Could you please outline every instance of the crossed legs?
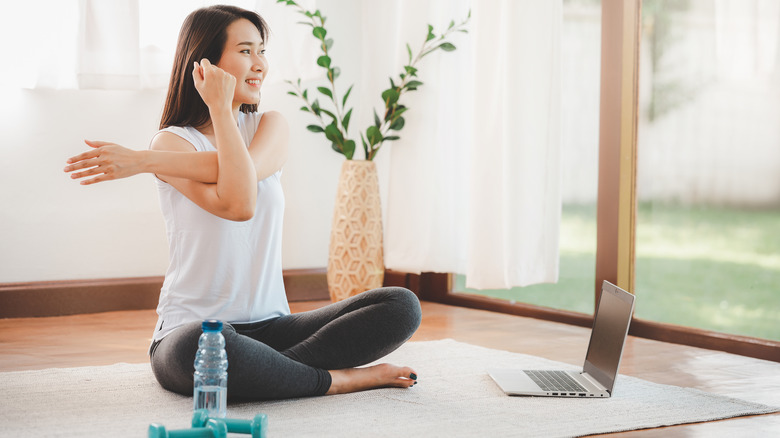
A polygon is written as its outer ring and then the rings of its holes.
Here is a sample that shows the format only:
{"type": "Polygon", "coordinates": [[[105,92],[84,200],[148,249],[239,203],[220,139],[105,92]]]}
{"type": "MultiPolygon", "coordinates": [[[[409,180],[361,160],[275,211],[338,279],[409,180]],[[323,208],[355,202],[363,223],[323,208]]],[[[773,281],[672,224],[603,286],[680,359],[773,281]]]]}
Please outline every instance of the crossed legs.
{"type": "MultiPolygon", "coordinates": [[[[356,368],[379,359],[397,348],[410,338],[419,325],[421,317],[419,302],[410,291],[400,288],[384,288],[363,293],[348,299],[313,311],[289,315],[255,323],[226,325],[224,331],[229,364],[228,375],[228,394],[230,398],[253,399],[275,399],[349,392],[388,386],[407,387],[414,384],[415,373],[413,368],[384,364],[363,368],[356,368]]],[[[187,395],[192,393],[193,362],[200,332],[200,322],[193,322],[180,327],[152,347],[152,367],[157,379],[164,388],[187,395]]]]}

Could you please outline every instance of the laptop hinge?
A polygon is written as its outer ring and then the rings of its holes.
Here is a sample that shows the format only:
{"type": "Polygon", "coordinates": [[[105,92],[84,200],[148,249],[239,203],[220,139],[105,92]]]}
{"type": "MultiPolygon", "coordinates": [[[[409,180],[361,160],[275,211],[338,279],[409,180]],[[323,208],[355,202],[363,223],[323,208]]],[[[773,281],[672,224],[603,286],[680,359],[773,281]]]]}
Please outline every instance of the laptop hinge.
{"type": "Polygon", "coordinates": [[[610,392],[608,390],[593,377],[586,372],[582,372],[581,375],[587,379],[593,386],[602,391],[610,392]]]}

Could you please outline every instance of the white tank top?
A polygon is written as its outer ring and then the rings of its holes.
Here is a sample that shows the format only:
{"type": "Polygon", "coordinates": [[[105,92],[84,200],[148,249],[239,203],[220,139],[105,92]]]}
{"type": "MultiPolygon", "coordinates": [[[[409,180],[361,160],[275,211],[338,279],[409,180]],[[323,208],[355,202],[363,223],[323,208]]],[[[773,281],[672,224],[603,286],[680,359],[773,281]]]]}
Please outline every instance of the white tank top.
{"type": "MultiPolygon", "coordinates": [[[[169,265],[161,291],[157,311],[159,316],[153,340],[159,340],[184,323],[209,319],[217,319],[227,322],[254,322],[290,313],[283,282],[281,249],[284,197],[280,181],[281,170],[258,183],[257,206],[253,218],[245,222],[237,222],[219,218],[198,206],[169,184],[156,179],[160,203],[169,242],[169,265]]],[[[192,144],[197,151],[217,151],[208,139],[193,127],[169,127],[162,130],[178,135],[192,144]]],[[[262,115],[258,113],[239,113],[238,125],[246,145],[250,144],[262,115]]]]}

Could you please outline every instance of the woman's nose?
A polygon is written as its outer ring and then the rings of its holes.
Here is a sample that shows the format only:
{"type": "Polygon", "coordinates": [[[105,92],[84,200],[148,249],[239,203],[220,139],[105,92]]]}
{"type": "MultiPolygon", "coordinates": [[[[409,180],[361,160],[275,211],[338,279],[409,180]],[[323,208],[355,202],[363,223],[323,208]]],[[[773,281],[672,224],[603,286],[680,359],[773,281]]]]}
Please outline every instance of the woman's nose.
{"type": "Polygon", "coordinates": [[[255,60],[254,65],[254,70],[258,72],[266,71],[267,67],[267,61],[264,56],[258,55],[255,60]]]}

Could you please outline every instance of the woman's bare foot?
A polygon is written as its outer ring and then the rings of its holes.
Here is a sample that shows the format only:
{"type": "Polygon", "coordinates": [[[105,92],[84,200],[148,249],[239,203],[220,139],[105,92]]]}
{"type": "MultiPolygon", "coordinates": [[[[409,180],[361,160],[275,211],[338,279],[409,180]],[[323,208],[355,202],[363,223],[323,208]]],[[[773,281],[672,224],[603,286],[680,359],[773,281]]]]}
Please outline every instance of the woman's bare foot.
{"type": "Polygon", "coordinates": [[[354,392],[377,388],[390,387],[408,388],[412,386],[416,383],[417,375],[411,368],[395,366],[390,364],[380,364],[374,366],[362,368],[354,368],[338,370],[330,370],[332,381],[331,385],[326,394],[337,394],[354,392]]]}

